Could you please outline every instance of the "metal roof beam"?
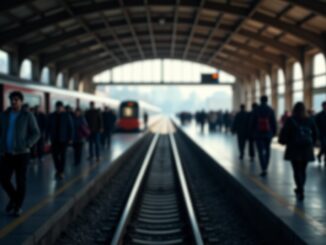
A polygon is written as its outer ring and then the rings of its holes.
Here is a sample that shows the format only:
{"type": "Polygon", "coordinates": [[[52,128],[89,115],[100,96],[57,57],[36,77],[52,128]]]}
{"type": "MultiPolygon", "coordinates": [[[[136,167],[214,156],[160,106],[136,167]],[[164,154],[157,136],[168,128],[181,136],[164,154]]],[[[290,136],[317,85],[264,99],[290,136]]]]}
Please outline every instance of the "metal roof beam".
{"type": "Polygon", "coordinates": [[[146,10],[146,15],[148,27],[149,32],[151,41],[153,56],[153,57],[157,57],[157,50],[155,41],[154,32],[153,28],[151,15],[150,12],[150,8],[148,4],[148,0],[144,0],[144,2],[146,10]]]}
{"type": "Polygon", "coordinates": [[[0,13],[1,13],[12,10],[13,9],[21,6],[25,4],[34,2],[36,0],[11,0],[9,1],[1,1],[0,6],[0,13]]]}
{"type": "Polygon", "coordinates": [[[285,43],[280,42],[269,38],[250,31],[245,30],[241,30],[238,34],[246,37],[251,38],[264,44],[279,50],[288,55],[289,56],[293,57],[298,60],[300,60],[301,55],[300,54],[300,50],[297,48],[289,45],[285,43]]]}
{"type": "Polygon", "coordinates": [[[240,53],[224,49],[222,52],[223,53],[236,58],[240,60],[242,60],[243,63],[247,63],[265,71],[269,71],[270,67],[270,64],[259,60],[254,59],[256,58],[251,58],[251,57],[240,54],[240,53]]]}
{"type": "MultiPolygon", "coordinates": [[[[15,40],[16,39],[23,36],[37,31],[40,29],[74,18],[65,12],[61,12],[56,14],[49,16],[33,22],[29,22],[18,27],[0,32],[0,46],[15,40]]],[[[308,31],[295,25],[290,24],[280,21],[271,21],[269,16],[258,13],[253,16],[253,19],[273,26],[279,28],[307,41],[314,44],[321,48],[324,48],[323,39],[317,38],[315,34],[308,31]],[[305,35],[301,35],[302,32],[305,35]]],[[[79,7],[74,10],[75,16],[80,17],[84,15],[100,12],[104,10],[115,11],[119,9],[119,5],[114,1],[98,3],[87,6],[79,7]]],[[[241,7],[230,6],[226,4],[217,3],[213,2],[209,2],[205,4],[204,8],[213,11],[215,10],[221,12],[238,15],[247,18],[245,17],[248,12],[245,8],[241,7]]],[[[131,1],[124,7],[140,7],[135,3],[131,1]]],[[[183,3],[183,6],[196,7],[195,3],[183,3]]],[[[156,4],[151,4],[150,6],[156,6],[156,4]]],[[[158,6],[162,6],[162,3],[159,4],[158,6]]],[[[168,1],[167,5],[171,4],[168,1]]]]}
{"type": "Polygon", "coordinates": [[[180,1],[181,0],[177,0],[175,5],[173,21],[173,26],[171,42],[171,47],[170,56],[173,57],[174,57],[175,53],[175,47],[177,32],[178,18],[179,20],[178,16],[180,1]]]}
{"type": "Polygon", "coordinates": [[[326,16],[326,7],[325,2],[321,1],[313,1],[295,0],[282,0],[280,1],[286,2],[291,4],[296,5],[309,10],[313,12],[318,15],[326,16]]]}
{"type": "Polygon", "coordinates": [[[272,63],[276,64],[281,67],[283,67],[284,63],[284,59],[280,56],[266,51],[257,49],[242,43],[234,41],[232,41],[229,43],[230,45],[243,50],[260,57],[261,58],[267,61],[271,61],[272,63]]]}
{"type": "Polygon", "coordinates": [[[127,58],[129,60],[131,60],[131,58],[124,46],[122,44],[114,30],[109,22],[106,18],[103,13],[100,13],[101,18],[103,21],[107,29],[110,33],[110,34],[114,39],[116,43],[117,43],[119,47],[127,58]]]}
{"type": "Polygon", "coordinates": [[[96,50],[89,53],[82,54],[78,56],[67,59],[61,62],[58,62],[57,64],[57,68],[58,70],[67,69],[74,66],[78,63],[82,62],[86,62],[91,61],[92,58],[97,57],[102,54],[103,54],[103,51],[99,50],[96,50]]]}
{"type": "Polygon", "coordinates": [[[287,23],[266,15],[258,13],[255,13],[251,18],[262,23],[264,23],[277,28],[301,39],[308,41],[311,45],[316,46],[325,52],[326,48],[326,39],[319,35],[307,30],[292,24],[287,23]]]}
{"type": "Polygon", "coordinates": [[[197,10],[196,15],[194,19],[194,21],[191,27],[191,29],[188,39],[187,37],[187,41],[185,49],[183,53],[183,58],[184,60],[187,56],[188,51],[190,47],[193,37],[195,31],[200,17],[200,15],[202,11],[204,5],[206,1],[207,0],[201,0],[200,3],[200,4],[197,10]]]}
{"type": "Polygon", "coordinates": [[[124,5],[124,1],[123,0],[119,0],[119,3],[125,19],[126,20],[133,37],[140,54],[140,58],[141,56],[144,60],[145,58],[145,56],[141,46],[135,30],[130,19],[130,17],[126,8],[124,5]]]}
{"type": "Polygon", "coordinates": [[[223,13],[221,14],[217,17],[216,22],[214,28],[211,29],[213,30],[211,30],[209,35],[205,42],[205,43],[202,47],[198,55],[196,60],[199,61],[202,57],[202,56],[206,50],[214,35],[219,28],[221,24],[223,16],[223,13]]]}
{"type": "Polygon", "coordinates": [[[221,52],[225,45],[229,43],[232,39],[233,35],[237,33],[242,27],[246,20],[252,16],[259,7],[262,2],[261,0],[256,0],[251,4],[250,8],[247,13],[246,17],[242,18],[236,25],[232,33],[231,33],[226,37],[224,42],[221,44],[208,61],[208,63],[212,63],[210,62],[221,52]]]}
{"type": "Polygon", "coordinates": [[[101,38],[97,33],[93,32],[84,19],[80,17],[76,16],[74,12],[69,5],[66,0],[60,0],[61,3],[64,7],[67,12],[73,17],[77,20],[77,21],[85,30],[87,32],[92,36],[94,37],[97,42],[101,45],[105,53],[109,54],[118,64],[121,62],[119,58],[111,51],[101,39],[101,38]]]}
{"type": "Polygon", "coordinates": [[[99,44],[97,42],[92,40],[92,41],[85,42],[72,47],[70,47],[66,49],[61,49],[58,51],[43,55],[42,59],[42,63],[45,65],[49,64],[50,63],[55,62],[62,59],[67,56],[72,54],[73,53],[80,52],[86,50],[87,50],[91,47],[92,47],[99,44]]]}

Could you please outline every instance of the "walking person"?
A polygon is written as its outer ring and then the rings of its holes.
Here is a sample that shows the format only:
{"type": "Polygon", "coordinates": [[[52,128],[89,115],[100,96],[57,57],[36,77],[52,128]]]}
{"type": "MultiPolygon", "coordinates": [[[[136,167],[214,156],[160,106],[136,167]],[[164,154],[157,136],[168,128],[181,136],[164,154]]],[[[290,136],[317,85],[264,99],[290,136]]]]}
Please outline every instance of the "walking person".
{"type": "Polygon", "coordinates": [[[6,213],[18,216],[22,213],[22,206],[25,198],[26,188],[26,177],[27,167],[29,160],[29,156],[30,150],[40,137],[40,134],[38,126],[34,116],[31,112],[22,109],[24,98],[22,93],[18,91],[14,91],[9,96],[11,107],[1,114],[0,121],[0,154],[1,158],[0,165],[0,181],[2,186],[9,198],[9,202],[6,208],[6,213]],[[15,174],[16,186],[11,183],[11,178],[13,174],[15,174]]]}
{"type": "Polygon", "coordinates": [[[242,104],[240,107],[240,112],[237,113],[234,120],[232,127],[232,133],[234,133],[237,135],[239,151],[240,153],[239,159],[242,160],[243,160],[244,155],[244,151],[246,142],[248,139],[248,114],[245,110],[245,105],[242,104]]]}
{"type": "Polygon", "coordinates": [[[74,155],[74,161],[75,165],[79,165],[81,163],[82,155],[82,151],[85,139],[89,138],[90,132],[85,118],[82,114],[82,112],[78,107],[75,111],[73,120],[74,122],[74,137],[73,141],[74,155]]]}
{"type": "Polygon", "coordinates": [[[258,153],[259,160],[262,172],[261,172],[260,176],[264,177],[266,176],[270,158],[270,154],[271,142],[273,137],[276,133],[276,123],[275,114],[272,108],[267,104],[268,100],[268,96],[262,96],[260,100],[261,104],[254,110],[253,117],[252,125],[251,127],[253,131],[258,153]]]}
{"type": "Polygon", "coordinates": [[[249,148],[249,152],[250,160],[253,161],[254,161],[255,155],[255,147],[254,132],[250,126],[253,124],[253,117],[255,109],[258,107],[258,104],[254,102],[253,104],[252,102],[251,110],[248,114],[248,134],[249,148]]]}
{"type": "Polygon", "coordinates": [[[144,112],[143,116],[144,126],[146,130],[148,126],[148,119],[149,117],[147,112],[144,112]]]}
{"type": "Polygon", "coordinates": [[[109,146],[110,148],[112,134],[115,128],[116,116],[113,110],[108,107],[105,107],[104,110],[103,114],[102,112],[103,124],[102,143],[103,146],[109,146]]]}
{"type": "Polygon", "coordinates": [[[319,131],[320,146],[320,150],[318,154],[318,161],[321,162],[322,162],[322,157],[324,157],[324,162],[326,166],[326,102],[325,100],[322,104],[322,111],[317,114],[315,118],[316,124],[319,131]]]}
{"type": "Polygon", "coordinates": [[[96,161],[99,162],[100,160],[100,133],[103,132],[103,122],[101,112],[95,108],[95,104],[94,102],[90,102],[90,109],[86,111],[85,117],[89,127],[90,131],[91,132],[88,141],[89,139],[89,160],[92,160],[94,156],[94,147],[95,149],[96,161]]]}
{"type": "Polygon", "coordinates": [[[313,149],[317,139],[317,129],[313,119],[308,116],[304,105],[301,101],[295,104],[293,109],[292,116],[286,121],[284,126],[281,131],[279,138],[279,143],[286,145],[285,156],[284,155],[285,160],[291,161],[292,166],[294,174],[294,179],[296,186],[294,191],[299,201],[304,199],[304,187],[306,180],[306,169],[309,161],[314,161],[314,154],[313,149]]]}
{"type": "Polygon", "coordinates": [[[72,143],[73,136],[74,132],[73,123],[71,116],[65,110],[63,103],[59,101],[55,104],[56,111],[50,114],[48,125],[48,134],[51,141],[51,145],[52,155],[55,166],[56,171],[55,178],[61,180],[64,178],[64,173],[66,158],[66,151],[68,144],[72,143]]]}
{"type": "Polygon", "coordinates": [[[40,111],[39,106],[35,106],[34,109],[34,115],[36,119],[40,132],[40,137],[39,139],[33,148],[34,148],[34,152],[36,157],[38,158],[39,162],[42,162],[43,158],[44,151],[45,145],[45,139],[47,120],[46,115],[42,112],[40,111]]]}

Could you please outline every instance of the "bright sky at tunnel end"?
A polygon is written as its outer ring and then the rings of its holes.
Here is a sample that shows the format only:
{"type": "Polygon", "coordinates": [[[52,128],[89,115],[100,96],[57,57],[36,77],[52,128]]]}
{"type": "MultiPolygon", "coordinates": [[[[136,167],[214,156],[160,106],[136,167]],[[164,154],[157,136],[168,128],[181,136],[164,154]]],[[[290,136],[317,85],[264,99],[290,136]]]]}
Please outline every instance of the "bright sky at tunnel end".
{"type": "MultiPolygon", "coordinates": [[[[232,89],[230,85],[222,86],[197,85],[167,86],[142,86],[123,85],[119,86],[97,86],[97,94],[105,95],[115,99],[123,100],[128,99],[140,99],[161,107],[164,112],[171,113],[182,110],[190,110],[190,111],[202,109],[216,110],[220,109],[225,110],[231,110],[232,106],[232,89]]],[[[94,77],[94,82],[99,83],[115,82],[122,83],[135,83],[139,82],[146,83],[173,82],[184,83],[200,83],[201,74],[206,73],[215,73],[217,68],[212,67],[193,62],[171,59],[156,59],[134,62],[130,63],[107,70],[95,76],[94,77]]],[[[219,81],[225,83],[235,83],[235,77],[223,71],[219,70],[219,81]]]]}

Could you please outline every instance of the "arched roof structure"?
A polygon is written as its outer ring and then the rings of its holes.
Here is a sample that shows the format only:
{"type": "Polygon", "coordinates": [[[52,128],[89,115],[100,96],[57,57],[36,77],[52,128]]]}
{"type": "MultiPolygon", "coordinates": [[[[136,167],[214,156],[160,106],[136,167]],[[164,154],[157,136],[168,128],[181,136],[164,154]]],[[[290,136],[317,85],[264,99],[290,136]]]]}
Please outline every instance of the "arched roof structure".
{"type": "Polygon", "coordinates": [[[218,67],[240,78],[244,78],[261,70],[267,71],[274,65],[283,67],[286,59],[300,60],[306,51],[326,53],[326,5],[320,1],[283,0],[140,0],[8,0],[0,2],[0,48],[5,50],[16,49],[21,59],[30,58],[40,59],[40,66],[55,65],[58,71],[65,70],[72,74],[79,74],[83,76],[89,76],[118,65],[137,60],[152,58],[176,58],[194,61],[218,67]]]}

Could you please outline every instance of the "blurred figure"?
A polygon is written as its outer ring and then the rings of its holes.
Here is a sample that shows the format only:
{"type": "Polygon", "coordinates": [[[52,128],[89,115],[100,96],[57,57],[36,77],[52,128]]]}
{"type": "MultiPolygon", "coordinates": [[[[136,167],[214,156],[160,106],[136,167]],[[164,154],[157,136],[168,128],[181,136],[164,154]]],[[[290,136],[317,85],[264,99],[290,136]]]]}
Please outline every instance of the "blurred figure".
{"type": "Polygon", "coordinates": [[[237,135],[239,151],[240,153],[239,159],[243,161],[245,145],[248,138],[248,114],[245,110],[245,105],[242,104],[240,107],[240,112],[237,113],[234,120],[232,127],[232,132],[236,134],[237,135]]]}
{"type": "Polygon", "coordinates": [[[85,117],[82,115],[82,111],[78,108],[75,110],[74,117],[74,130],[75,128],[73,141],[74,155],[74,161],[75,165],[79,165],[81,162],[82,156],[82,152],[84,141],[84,140],[90,136],[90,131],[87,124],[85,117]]]}
{"type": "Polygon", "coordinates": [[[222,131],[223,123],[223,114],[221,110],[220,109],[217,113],[217,130],[221,132],[222,131]]]}
{"type": "Polygon", "coordinates": [[[65,108],[66,113],[68,113],[71,117],[72,119],[74,117],[74,113],[73,109],[70,105],[66,105],[65,108]]]}
{"type": "Polygon", "coordinates": [[[144,125],[145,129],[147,129],[148,125],[148,113],[146,112],[145,111],[143,115],[144,125]]]}
{"type": "Polygon", "coordinates": [[[22,212],[22,205],[25,198],[26,186],[26,177],[27,167],[29,160],[29,155],[31,147],[36,143],[40,135],[36,120],[32,113],[22,109],[22,106],[24,98],[22,93],[18,91],[10,92],[9,98],[11,103],[11,107],[1,114],[0,121],[0,154],[1,158],[0,165],[0,178],[1,184],[10,199],[5,211],[8,214],[12,214],[18,217],[22,212]],[[11,182],[11,178],[14,173],[15,175],[16,185],[14,186],[11,182]]]}
{"type": "Polygon", "coordinates": [[[210,111],[208,114],[208,119],[209,131],[212,132],[216,131],[216,126],[217,116],[215,112],[214,111],[210,111]]]}
{"type": "Polygon", "coordinates": [[[71,116],[66,112],[63,104],[61,101],[57,101],[55,105],[55,112],[51,113],[49,117],[48,128],[47,133],[50,138],[51,142],[51,147],[53,160],[55,165],[56,172],[55,177],[57,179],[64,179],[64,173],[66,158],[66,151],[68,144],[72,143],[74,133],[73,130],[73,122],[71,116]]]}
{"type": "Polygon", "coordinates": [[[285,160],[291,161],[294,173],[294,177],[296,188],[294,191],[299,201],[304,199],[304,187],[306,179],[306,169],[309,161],[314,161],[314,154],[313,150],[315,143],[317,139],[317,129],[315,124],[313,120],[308,116],[304,104],[301,102],[297,102],[293,108],[292,117],[287,120],[284,126],[281,131],[279,139],[279,143],[286,145],[285,160]]]}
{"type": "Polygon", "coordinates": [[[198,121],[200,125],[201,131],[202,134],[204,131],[204,129],[207,117],[206,118],[206,114],[204,110],[203,109],[200,113],[199,111],[198,117],[198,121]]]}
{"type": "Polygon", "coordinates": [[[108,145],[110,148],[112,133],[113,133],[115,129],[115,125],[117,118],[113,110],[108,107],[105,107],[102,115],[103,121],[103,131],[104,129],[102,136],[102,145],[104,146],[108,145]]]}
{"type": "Polygon", "coordinates": [[[250,160],[253,161],[255,157],[255,143],[254,134],[254,130],[252,130],[251,125],[253,124],[254,112],[258,106],[258,104],[257,103],[253,103],[251,109],[251,110],[248,114],[248,134],[249,148],[249,152],[250,160]]]}
{"type": "Polygon", "coordinates": [[[226,110],[223,115],[223,123],[225,131],[226,132],[228,132],[230,130],[231,126],[231,113],[230,115],[229,111],[226,110]]]}
{"type": "Polygon", "coordinates": [[[326,102],[325,100],[322,104],[322,111],[317,114],[315,118],[316,123],[319,131],[320,137],[319,136],[320,142],[320,150],[317,157],[319,162],[322,162],[322,158],[324,155],[324,162],[326,166],[326,102]]]}
{"type": "Polygon", "coordinates": [[[282,128],[285,124],[288,118],[290,118],[291,114],[290,116],[290,111],[289,113],[286,109],[285,111],[281,117],[280,121],[281,127],[282,128]]]}
{"type": "Polygon", "coordinates": [[[88,139],[89,141],[89,160],[92,160],[94,156],[94,147],[95,149],[96,161],[99,162],[100,160],[100,133],[103,132],[103,122],[102,117],[100,111],[95,108],[95,104],[92,100],[92,102],[90,102],[90,107],[88,111],[87,109],[85,116],[91,133],[88,139]]]}
{"type": "Polygon", "coordinates": [[[33,111],[40,131],[40,137],[39,139],[33,148],[35,155],[41,163],[43,157],[45,145],[45,137],[46,131],[47,119],[46,115],[42,112],[40,111],[39,106],[35,106],[33,111]]]}
{"type": "Polygon", "coordinates": [[[28,103],[25,103],[23,104],[21,109],[24,111],[32,112],[31,111],[31,109],[28,103]]]}
{"type": "Polygon", "coordinates": [[[268,96],[262,96],[260,100],[261,104],[254,110],[252,126],[251,127],[253,131],[258,153],[259,160],[261,167],[262,171],[260,175],[264,178],[267,174],[267,170],[269,162],[270,156],[270,150],[272,137],[276,135],[276,121],[274,112],[271,107],[267,105],[268,100],[268,96]]]}

